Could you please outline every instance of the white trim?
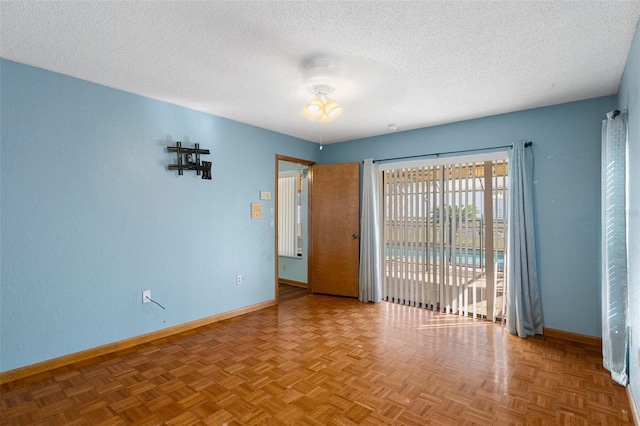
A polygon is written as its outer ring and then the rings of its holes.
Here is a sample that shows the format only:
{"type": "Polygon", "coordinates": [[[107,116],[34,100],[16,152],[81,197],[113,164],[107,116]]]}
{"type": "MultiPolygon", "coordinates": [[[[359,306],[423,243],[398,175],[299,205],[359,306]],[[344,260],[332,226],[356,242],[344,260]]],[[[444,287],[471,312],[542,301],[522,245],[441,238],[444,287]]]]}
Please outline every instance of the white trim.
{"type": "Polygon", "coordinates": [[[498,160],[504,160],[509,158],[509,149],[504,150],[478,154],[459,155],[448,157],[426,158],[414,160],[380,163],[379,168],[380,171],[408,168],[443,165],[463,163],[480,162],[498,160]]]}

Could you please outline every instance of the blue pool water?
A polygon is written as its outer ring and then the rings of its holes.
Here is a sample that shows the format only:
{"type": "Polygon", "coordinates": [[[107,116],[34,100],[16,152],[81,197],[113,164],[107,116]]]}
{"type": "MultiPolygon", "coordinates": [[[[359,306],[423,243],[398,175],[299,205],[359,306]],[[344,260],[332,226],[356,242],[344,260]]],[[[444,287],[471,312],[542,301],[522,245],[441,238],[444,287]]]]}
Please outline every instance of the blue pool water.
{"type": "MultiPolygon", "coordinates": [[[[476,249],[457,249],[455,252],[455,261],[457,264],[480,267],[485,265],[486,258],[484,250],[476,249]]],[[[424,259],[424,253],[425,251],[423,247],[394,247],[387,244],[386,251],[387,256],[417,259],[424,259]]],[[[439,261],[443,252],[445,258],[450,256],[450,250],[445,249],[442,251],[437,247],[429,247],[429,259],[432,261],[439,261]]],[[[498,251],[496,255],[497,259],[494,259],[497,264],[498,269],[502,270],[504,266],[504,251],[498,251]]]]}

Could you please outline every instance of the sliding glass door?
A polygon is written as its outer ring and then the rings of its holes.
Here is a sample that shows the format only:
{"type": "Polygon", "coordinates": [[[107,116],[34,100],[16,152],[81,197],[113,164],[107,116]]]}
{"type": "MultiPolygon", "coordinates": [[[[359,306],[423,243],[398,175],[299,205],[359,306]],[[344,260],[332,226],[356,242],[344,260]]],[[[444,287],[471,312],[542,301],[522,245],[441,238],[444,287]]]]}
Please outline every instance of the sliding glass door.
{"type": "Polygon", "coordinates": [[[385,165],[383,173],[383,208],[385,272],[384,299],[388,301],[431,309],[446,313],[485,318],[491,320],[504,318],[504,291],[507,202],[508,191],[507,184],[508,165],[506,158],[489,160],[432,164],[396,167],[385,165]]]}

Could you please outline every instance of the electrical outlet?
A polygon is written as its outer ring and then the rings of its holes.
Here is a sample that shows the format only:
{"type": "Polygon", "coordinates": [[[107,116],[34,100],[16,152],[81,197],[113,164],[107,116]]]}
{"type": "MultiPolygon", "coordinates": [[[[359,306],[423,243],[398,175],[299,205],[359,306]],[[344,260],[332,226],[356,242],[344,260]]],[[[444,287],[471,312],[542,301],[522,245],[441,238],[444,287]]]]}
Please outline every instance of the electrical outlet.
{"type": "Polygon", "coordinates": [[[142,303],[146,303],[150,302],[151,296],[150,290],[147,290],[142,292],[142,303]]]}
{"type": "Polygon", "coordinates": [[[236,278],[236,284],[238,285],[242,284],[243,277],[241,276],[243,275],[237,275],[236,278]]]}

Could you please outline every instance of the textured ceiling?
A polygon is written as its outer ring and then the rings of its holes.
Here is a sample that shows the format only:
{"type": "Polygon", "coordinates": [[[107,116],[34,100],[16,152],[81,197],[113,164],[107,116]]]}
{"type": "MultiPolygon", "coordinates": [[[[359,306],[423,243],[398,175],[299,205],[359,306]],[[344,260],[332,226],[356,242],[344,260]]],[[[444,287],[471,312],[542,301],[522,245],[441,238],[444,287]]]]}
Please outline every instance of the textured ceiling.
{"type": "Polygon", "coordinates": [[[324,1],[138,2],[1,2],[0,7],[1,57],[316,142],[322,132],[324,144],[389,133],[388,124],[395,124],[400,131],[607,95],[616,94],[640,11],[640,1],[610,1],[390,1],[324,1]],[[311,123],[298,112],[312,96],[303,85],[304,66],[316,58],[330,59],[336,91],[330,96],[344,107],[344,113],[332,123],[311,123]]]}

